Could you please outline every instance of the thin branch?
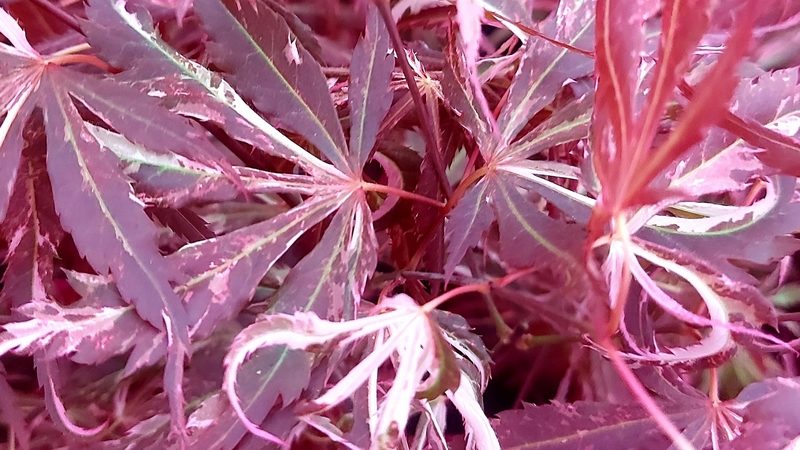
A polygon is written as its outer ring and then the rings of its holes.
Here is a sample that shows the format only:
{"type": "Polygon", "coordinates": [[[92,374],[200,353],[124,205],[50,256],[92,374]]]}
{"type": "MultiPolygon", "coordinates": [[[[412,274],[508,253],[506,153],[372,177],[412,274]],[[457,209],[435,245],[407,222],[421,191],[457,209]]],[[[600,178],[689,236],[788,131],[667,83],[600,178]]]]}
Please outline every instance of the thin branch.
{"type": "Polygon", "coordinates": [[[446,199],[450,197],[452,189],[447,178],[441,154],[431,126],[431,121],[424,104],[411,68],[406,56],[402,41],[392,16],[388,0],[373,0],[388,30],[402,71],[406,80],[409,91],[416,106],[420,117],[420,122],[426,144],[438,181],[446,199]]]}
{"type": "Polygon", "coordinates": [[[77,19],[71,14],[66,11],[59,5],[55,5],[48,0],[31,0],[31,2],[49,13],[69,27],[81,34],[83,33],[77,19]]]}
{"type": "Polygon", "coordinates": [[[612,362],[613,365],[618,374],[634,396],[650,415],[664,434],[671,439],[675,447],[680,450],[696,450],[689,440],[681,433],[670,419],[656,403],[632,371],[623,360],[618,351],[610,340],[606,339],[603,346],[612,362]]]}
{"type": "Polygon", "coordinates": [[[511,23],[527,34],[540,38],[554,45],[588,57],[594,58],[594,53],[571,45],[569,44],[550,37],[530,27],[507,18],[495,12],[486,11],[486,16],[499,22],[506,21],[511,23]]]}
{"type": "Polygon", "coordinates": [[[363,182],[362,181],[361,186],[365,191],[379,192],[397,196],[403,198],[416,201],[440,208],[444,208],[445,204],[427,197],[390,186],[373,183],[363,182]]]}

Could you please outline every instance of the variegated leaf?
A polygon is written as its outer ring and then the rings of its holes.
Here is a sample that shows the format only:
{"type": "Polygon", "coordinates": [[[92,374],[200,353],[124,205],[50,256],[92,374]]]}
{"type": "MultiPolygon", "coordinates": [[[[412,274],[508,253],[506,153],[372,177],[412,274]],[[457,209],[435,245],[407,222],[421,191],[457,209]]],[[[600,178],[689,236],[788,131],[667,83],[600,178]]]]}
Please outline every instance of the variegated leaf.
{"type": "Polygon", "coordinates": [[[283,128],[298,132],[311,142],[340,170],[348,170],[345,139],[324,78],[319,65],[290,32],[283,18],[262,5],[234,0],[196,0],[195,10],[203,22],[213,42],[209,48],[212,60],[226,72],[232,84],[242,95],[251,100],[260,111],[277,119],[283,128]]]}
{"type": "Polygon", "coordinates": [[[156,228],[144,213],[142,204],[135,199],[130,185],[117,167],[114,156],[98,144],[85,127],[67,93],[59,88],[59,74],[51,71],[44,82],[47,86],[41,103],[44,107],[48,146],[47,168],[54,187],[53,194],[58,215],[65,230],[70,232],[78,248],[95,270],[102,274],[112,273],[124,298],[135,306],[138,313],[158,329],[165,329],[163,314],[168,316],[177,333],[176,338],[188,346],[189,339],[187,314],[169,282],[177,279],[177,274],[165,261],[156,244],[156,228]],[[90,229],[85,226],[87,222],[94,224],[90,229]]]}

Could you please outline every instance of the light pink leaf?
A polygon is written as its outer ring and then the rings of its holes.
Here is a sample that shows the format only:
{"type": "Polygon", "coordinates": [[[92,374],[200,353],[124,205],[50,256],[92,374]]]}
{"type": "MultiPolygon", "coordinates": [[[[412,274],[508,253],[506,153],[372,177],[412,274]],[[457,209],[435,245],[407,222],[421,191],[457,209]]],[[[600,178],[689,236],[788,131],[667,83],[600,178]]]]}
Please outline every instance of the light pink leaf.
{"type": "Polygon", "coordinates": [[[109,357],[129,350],[135,336],[124,336],[114,332],[120,330],[133,330],[123,323],[130,320],[131,306],[105,307],[92,306],[72,307],[63,307],[54,302],[35,301],[19,307],[18,312],[30,320],[5,324],[4,331],[0,337],[0,355],[12,351],[17,353],[30,354],[40,351],[48,358],[63,356],[69,356],[82,363],[97,363],[109,357]]]}
{"type": "Polygon", "coordinates": [[[31,46],[26,37],[25,33],[14,18],[2,8],[0,8],[0,34],[5,36],[11,43],[14,47],[28,57],[36,59],[40,58],[40,54],[31,46]]]}

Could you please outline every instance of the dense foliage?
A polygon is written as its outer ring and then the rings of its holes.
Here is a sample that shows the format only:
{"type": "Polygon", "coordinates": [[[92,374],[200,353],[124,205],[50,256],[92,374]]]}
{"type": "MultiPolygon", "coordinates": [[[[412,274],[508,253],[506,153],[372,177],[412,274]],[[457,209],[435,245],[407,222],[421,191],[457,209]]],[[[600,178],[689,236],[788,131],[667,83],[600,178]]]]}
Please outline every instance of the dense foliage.
{"type": "Polygon", "coordinates": [[[800,449],[800,272],[795,255],[800,248],[800,205],[796,177],[800,176],[800,2],[790,0],[0,0],[0,228],[3,276],[0,294],[0,413],[6,448],[172,449],[346,448],[473,449],[800,449]]]}

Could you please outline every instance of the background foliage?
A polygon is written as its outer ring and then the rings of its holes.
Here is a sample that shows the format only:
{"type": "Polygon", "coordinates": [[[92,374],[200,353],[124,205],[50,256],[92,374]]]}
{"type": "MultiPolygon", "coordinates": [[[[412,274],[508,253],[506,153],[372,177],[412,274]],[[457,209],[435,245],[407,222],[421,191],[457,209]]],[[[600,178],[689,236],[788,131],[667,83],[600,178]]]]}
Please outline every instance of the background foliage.
{"type": "Polygon", "coordinates": [[[0,409],[5,448],[212,449],[300,448],[781,449],[800,445],[798,364],[800,277],[796,263],[800,214],[796,177],[800,175],[800,3],[788,0],[132,0],[0,0],[0,234],[2,238],[0,409]]]}

